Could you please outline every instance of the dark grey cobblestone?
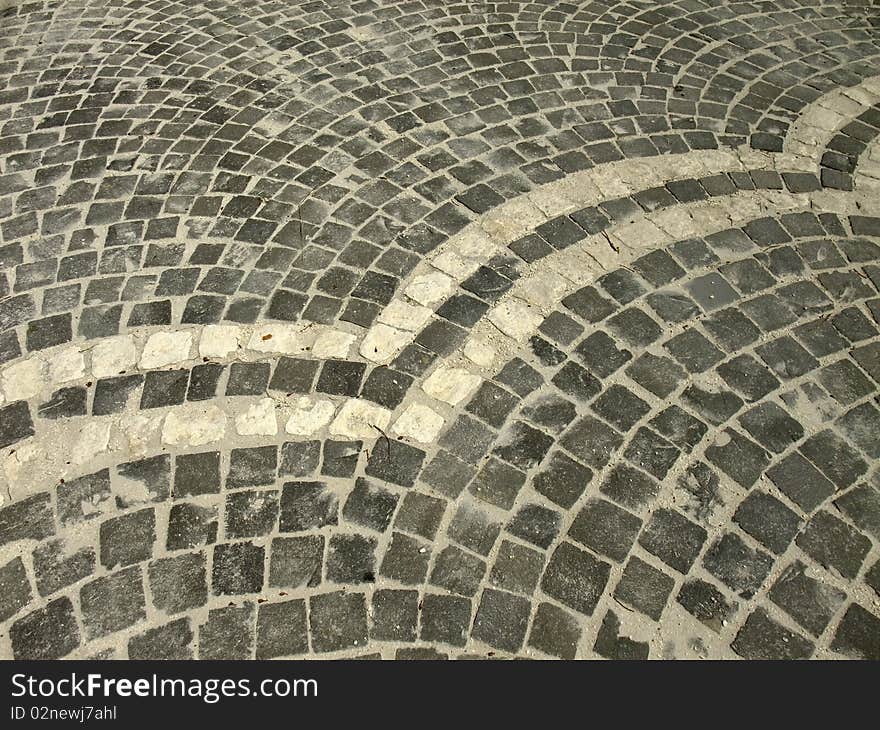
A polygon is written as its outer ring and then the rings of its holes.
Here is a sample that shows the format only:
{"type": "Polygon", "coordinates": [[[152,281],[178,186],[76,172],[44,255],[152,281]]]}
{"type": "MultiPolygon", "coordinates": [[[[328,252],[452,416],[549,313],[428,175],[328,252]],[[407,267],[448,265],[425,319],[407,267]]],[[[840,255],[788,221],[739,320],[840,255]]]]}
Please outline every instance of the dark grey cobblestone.
{"type": "MultiPolygon", "coordinates": [[[[671,600],[712,631],[729,635],[732,651],[747,657],[791,658],[810,655],[851,594],[845,585],[864,572],[878,529],[876,488],[864,480],[873,454],[871,389],[840,391],[849,382],[875,382],[858,359],[841,358],[837,347],[815,359],[769,349],[760,342],[816,347],[798,319],[773,340],[745,338],[732,347],[725,331],[706,326],[699,347],[715,347],[707,366],[746,398],[719,395],[690,382],[684,368],[661,353],[664,343],[624,341],[624,331],[588,321],[569,308],[573,336],[557,343],[581,360],[592,329],[632,356],[627,367],[596,371],[585,363],[596,387],[575,397],[559,376],[569,363],[537,354],[534,369],[506,367],[463,405],[466,415],[442,438],[464,461],[443,450],[436,455],[396,440],[363,452],[359,441],[305,441],[156,457],[89,474],[58,486],[57,507],[40,494],[2,509],[5,541],[48,540],[33,553],[34,584],[20,560],[4,567],[8,610],[15,626],[36,592],[51,599],[78,583],[83,629],[15,650],[23,655],[71,651],[83,641],[139,627],[127,642],[128,656],[285,656],[350,650],[373,641],[465,646],[470,638],[496,651],[516,653],[530,648],[555,656],[571,656],[582,632],[576,614],[595,622],[589,648],[601,657],[628,658],[650,655],[649,643],[628,634],[608,597],[653,622],[662,621],[671,600]],[[789,415],[791,390],[782,392],[788,380],[795,388],[820,387],[849,409],[816,429],[789,415]],[[369,594],[331,592],[248,608],[245,596],[275,591],[326,591],[323,585],[366,586],[369,594]],[[93,546],[68,547],[55,536],[58,525],[95,524],[93,546]],[[195,628],[188,613],[211,603],[215,595],[234,599],[226,619],[212,609],[208,623],[195,628]],[[133,480],[147,488],[145,501],[115,498],[117,479],[133,480]],[[664,503],[670,477],[688,497],[674,509],[664,503]],[[740,532],[709,527],[717,511],[724,509],[740,532]],[[152,608],[181,619],[143,628],[152,608]],[[183,552],[156,559],[155,542],[183,552]],[[802,370],[783,372],[774,363],[788,358],[802,370]],[[96,519],[100,511],[113,506],[126,512],[96,519]],[[832,498],[836,514],[817,508],[832,498]],[[420,592],[425,583],[450,594],[420,592]],[[399,587],[371,589],[379,579],[399,587]],[[452,541],[437,550],[431,542],[452,541]]],[[[871,655],[867,620],[853,608],[827,645],[846,655],[871,655]]],[[[629,308],[652,293],[647,279],[634,298],[621,296],[629,308]]]]}

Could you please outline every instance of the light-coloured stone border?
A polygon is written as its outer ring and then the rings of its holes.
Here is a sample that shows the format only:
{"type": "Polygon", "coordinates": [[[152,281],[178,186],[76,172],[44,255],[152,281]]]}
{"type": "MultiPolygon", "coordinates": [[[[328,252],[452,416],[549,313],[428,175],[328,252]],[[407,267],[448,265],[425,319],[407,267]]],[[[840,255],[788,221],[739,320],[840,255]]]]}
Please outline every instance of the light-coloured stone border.
{"type": "MultiPolygon", "coordinates": [[[[19,499],[55,479],[119,452],[133,459],[170,448],[196,448],[211,445],[241,445],[253,440],[273,439],[284,433],[295,438],[331,436],[371,441],[390,436],[424,446],[433,443],[453,416],[456,408],[520,349],[562,298],[606,272],[649,251],[692,236],[703,236],[737,226],[759,217],[803,210],[844,215],[872,212],[880,216],[880,200],[837,191],[801,194],[759,189],[656,211],[635,221],[619,224],[533,264],[472,330],[466,342],[449,356],[441,359],[410,388],[404,401],[394,412],[364,399],[331,397],[322,394],[300,395],[229,396],[162,409],[139,410],[133,402],[125,412],[108,416],[82,416],[56,421],[37,418],[34,435],[0,451],[0,473],[9,499],[19,499]]],[[[163,343],[179,333],[164,333],[163,343]]]]}
{"type": "Polygon", "coordinates": [[[808,170],[812,161],[797,156],[762,152],[744,148],[737,150],[701,150],[682,154],[624,160],[604,164],[572,174],[517,197],[493,209],[448,239],[418,264],[407,278],[385,310],[401,314],[392,321],[389,317],[381,319],[367,331],[360,348],[360,355],[376,363],[388,362],[415,338],[415,331],[400,324],[414,317],[427,319],[457,288],[471,274],[497,254],[508,253],[508,244],[534,231],[540,225],[558,216],[674,181],[734,171],[743,172],[755,169],[778,170],[808,170]]]}
{"type": "Polygon", "coordinates": [[[74,381],[111,377],[124,373],[143,372],[170,367],[192,366],[205,361],[219,362],[246,361],[281,355],[310,359],[350,359],[358,335],[345,329],[310,323],[267,322],[256,325],[183,325],[172,330],[166,327],[146,327],[130,333],[58,346],[30,354],[12,361],[0,370],[0,402],[28,399],[74,381]]]}
{"type": "Polygon", "coordinates": [[[344,323],[329,326],[306,322],[287,323],[272,321],[255,325],[222,324],[202,325],[175,325],[170,335],[168,326],[143,327],[110,337],[89,339],[24,354],[7,362],[0,372],[0,403],[29,397],[19,390],[20,380],[38,372],[48,383],[62,384],[75,377],[104,377],[137,367],[147,369],[183,363],[206,357],[213,359],[244,359],[269,353],[306,357],[350,359],[360,356],[373,363],[387,363],[427,325],[436,310],[470,274],[513,241],[533,231],[539,225],[559,215],[675,180],[735,170],[764,169],[800,169],[807,161],[750,150],[711,150],[607,163],[541,186],[492,210],[443,243],[416,266],[367,331],[344,323]]]}
{"type": "Polygon", "coordinates": [[[205,359],[220,362],[261,358],[270,355],[286,355],[314,359],[361,359],[378,364],[388,363],[426,327],[441,304],[452,295],[462,281],[511,242],[558,215],[680,179],[748,169],[775,169],[779,164],[790,170],[799,161],[749,150],[737,151],[704,151],[602,165],[549,184],[499,207],[445,242],[430,257],[419,264],[366,332],[350,324],[329,326],[306,322],[267,322],[256,325],[221,324],[139,328],[129,333],[65,344],[23,355],[8,362],[0,371],[0,404],[34,397],[75,380],[108,377],[127,372],[193,364],[205,359]]]}
{"type": "Polygon", "coordinates": [[[282,396],[271,395],[223,397],[169,407],[141,410],[133,403],[125,412],[103,416],[75,416],[61,420],[35,419],[35,434],[4,450],[0,458],[0,505],[26,497],[59,481],[121,462],[171,452],[240,447],[276,441],[335,438],[360,440],[368,444],[383,438],[401,439],[423,447],[434,442],[451,415],[451,407],[434,401],[423,391],[392,411],[368,400],[322,394],[282,396]]]}
{"type": "Polygon", "coordinates": [[[657,211],[630,223],[611,227],[603,233],[588,237],[574,246],[555,253],[529,266],[505,294],[472,329],[461,349],[447,358],[447,363],[462,364],[469,361],[483,372],[492,372],[503,365],[537,330],[543,319],[555,309],[560,300],[577,289],[589,284],[608,271],[651,251],[691,237],[698,237],[741,226],[759,217],[806,210],[843,215],[880,215],[880,198],[828,190],[810,194],[797,194],[772,190],[758,190],[657,211]]]}
{"type": "Polygon", "coordinates": [[[872,195],[880,198],[880,134],[868,145],[866,150],[859,156],[857,166],[853,173],[853,186],[855,191],[872,195]]]}
{"type": "Polygon", "coordinates": [[[869,108],[880,102],[880,74],[865,79],[857,85],[828,92],[809,105],[791,126],[784,140],[784,149],[787,153],[811,160],[810,171],[818,173],[821,160],[829,142],[839,130],[869,108]]]}
{"type": "MultiPolygon", "coordinates": [[[[165,413],[135,410],[109,417],[86,416],[34,426],[42,432],[0,451],[7,492],[29,490],[36,482],[27,473],[47,478],[52,468],[84,463],[109,450],[111,432],[119,450],[139,451],[158,433],[158,444],[192,446],[220,442],[234,431],[238,438],[278,434],[278,409],[287,429],[300,418],[304,434],[328,427],[331,434],[374,439],[389,426],[393,435],[428,444],[440,433],[454,407],[461,403],[530,336],[561,298],[615,266],[678,239],[715,232],[757,216],[807,208],[843,214],[880,212],[877,195],[828,191],[798,195],[778,191],[758,190],[662,209],[608,229],[527,267],[512,289],[475,325],[464,345],[438,362],[411,392],[394,422],[389,411],[362,399],[348,399],[336,409],[331,398],[304,396],[294,404],[267,396],[249,402],[238,398],[172,407],[165,413]],[[57,444],[70,445],[70,459],[58,455],[57,444]],[[228,413],[220,409],[219,402],[234,404],[228,413]]],[[[541,187],[492,210],[439,247],[413,271],[360,344],[360,355],[372,362],[388,362],[431,321],[435,310],[467,276],[513,241],[556,216],[680,179],[751,169],[812,170],[815,160],[803,154],[775,154],[742,149],[702,151],[604,164],[541,187]]],[[[210,360],[261,359],[278,355],[346,359],[357,344],[358,335],[345,329],[312,324],[269,323],[252,326],[216,325],[182,327],[172,331],[151,329],[54,348],[17,359],[0,371],[0,402],[27,399],[75,380],[110,376],[136,369],[146,371],[210,360]]],[[[861,97],[866,104],[880,88],[880,82],[873,78],[847,95],[855,114],[861,97]]],[[[828,105],[815,103],[804,114],[826,114],[828,105]]]]}
{"type": "Polygon", "coordinates": [[[419,328],[415,323],[427,323],[432,314],[457,288],[459,284],[495,255],[505,253],[507,245],[555,217],[676,180],[722,173],[762,170],[818,172],[820,159],[828,142],[839,129],[880,100],[880,79],[880,75],[866,79],[856,86],[830,92],[808,106],[789,131],[783,153],[761,152],[744,147],[733,150],[703,150],[674,155],[623,160],[599,165],[536,188],[493,209],[447,240],[420,262],[403,283],[377,323],[368,330],[360,349],[361,356],[376,362],[387,362],[413,340],[419,328]]]}
{"type": "MultiPolygon", "coordinates": [[[[166,365],[179,364],[198,357],[243,359],[252,354],[272,353],[305,356],[318,359],[360,357],[375,363],[389,363],[430,321],[436,309],[481,265],[506,250],[506,246],[554,217],[680,179],[751,169],[817,172],[825,147],[838,130],[869,107],[880,102],[880,75],[866,79],[858,86],[831,91],[810,105],[789,130],[783,154],[762,152],[743,147],[735,150],[707,150],[605,163],[546,184],[492,209],[435,249],[402,281],[400,289],[366,332],[341,322],[331,327],[310,323],[270,323],[252,326],[232,324],[175,326],[174,337],[159,337],[167,328],[145,327],[109,338],[94,339],[30,353],[14,359],[0,372],[0,403],[28,397],[18,390],[17,382],[39,371],[45,382],[63,384],[68,373],[100,377],[139,365],[148,369],[164,359],[166,365]],[[184,356],[186,333],[190,333],[190,351],[184,356]]],[[[857,172],[862,190],[873,190],[880,175],[880,154],[871,146],[857,172]]]]}

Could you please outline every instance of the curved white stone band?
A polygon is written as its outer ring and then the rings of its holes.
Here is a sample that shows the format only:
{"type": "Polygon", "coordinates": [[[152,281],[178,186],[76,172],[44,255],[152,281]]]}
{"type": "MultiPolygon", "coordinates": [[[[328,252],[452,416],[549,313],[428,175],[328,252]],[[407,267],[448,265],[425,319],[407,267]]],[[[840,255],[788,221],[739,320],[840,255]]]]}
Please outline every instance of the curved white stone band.
{"type": "MultiPolygon", "coordinates": [[[[333,398],[325,395],[299,396],[226,397],[168,408],[139,411],[133,403],[128,411],[111,416],[85,416],[56,421],[37,419],[35,435],[0,452],[1,479],[8,497],[18,499],[56,479],[82,471],[85,464],[96,467],[120,452],[131,458],[172,448],[201,448],[208,445],[233,447],[253,439],[270,440],[283,433],[295,438],[328,435],[372,441],[388,434],[419,444],[434,443],[456,408],[519,349],[563,297],[604,273],[651,250],[691,236],[703,236],[748,222],[757,217],[801,210],[841,214],[880,214],[880,199],[836,191],[796,194],[779,191],[758,190],[687,204],[641,216],[549,256],[525,270],[512,289],[476,324],[464,346],[440,361],[411,389],[404,403],[393,412],[360,398],[333,398]]],[[[258,327],[251,337],[265,331],[258,327]]]]}
{"type": "Polygon", "coordinates": [[[880,79],[880,74],[865,80],[857,86],[829,92],[808,106],[788,132],[783,154],[761,152],[746,148],[734,150],[708,150],[606,163],[539,187],[490,211],[438,247],[415,268],[377,322],[368,332],[360,348],[360,355],[375,362],[387,362],[411,342],[439,305],[475,270],[511,243],[554,217],[678,179],[757,169],[817,172],[822,154],[833,135],[855,117],[880,100],[880,79]]]}
{"type": "Polygon", "coordinates": [[[535,333],[537,327],[562,298],[593,281],[604,273],[651,250],[691,237],[703,236],[741,225],[761,216],[806,210],[841,214],[880,215],[880,200],[875,196],[860,197],[837,191],[826,191],[810,194],[794,194],[781,191],[759,190],[676,207],[646,215],[634,222],[612,227],[606,233],[588,237],[576,245],[547,257],[529,267],[499,301],[472,329],[460,351],[451,355],[447,362],[471,362],[484,372],[493,372],[509,359],[520,345],[535,333]]]}
{"type": "Polygon", "coordinates": [[[58,387],[76,381],[116,376],[122,373],[143,372],[170,367],[192,366],[206,359],[217,362],[241,360],[249,361],[283,355],[315,359],[348,359],[358,335],[345,329],[305,323],[268,322],[251,326],[229,325],[183,325],[171,332],[165,327],[144,327],[126,334],[53,347],[12,361],[0,370],[0,402],[27,399],[40,395],[45,396],[58,387]]]}
{"type": "Polygon", "coordinates": [[[785,139],[784,146],[785,152],[809,159],[813,162],[810,171],[815,172],[819,170],[820,162],[829,142],[839,130],[869,108],[880,101],[880,75],[865,78],[860,84],[846,88],[836,89],[825,94],[809,105],[791,126],[785,139]]]}
{"type": "Polygon", "coordinates": [[[504,252],[506,245],[531,232],[540,225],[557,216],[676,180],[727,172],[756,169],[807,170],[812,162],[807,158],[741,149],[697,151],[682,154],[607,163],[542,186],[495,208],[446,241],[421,262],[403,283],[383,314],[393,313],[394,317],[382,316],[368,331],[360,347],[360,354],[368,360],[383,363],[389,361],[416,337],[416,329],[400,324],[412,318],[427,322],[434,310],[472,273],[495,255],[504,252]]]}
{"type": "Polygon", "coordinates": [[[428,396],[410,398],[393,412],[366,399],[317,395],[227,397],[170,407],[140,410],[135,406],[121,413],[103,416],[77,416],[60,420],[36,419],[34,436],[17,443],[0,454],[0,504],[10,500],[17,500],[65,479],[127,461],[160,453],[238,447],[275,441],[331,437],[360,440],[369,444],[382,437],[401,438],[420,445],[433,442],[449,418],[450,409],[431,402],[428,396]]]}
{"type": "Polygon", "coordinates": [[[362,358],[375,363],[389,363],[430,322],[435,310],[463,280],[505,246],[555,216],[678,179],[747,169],[793,169],[801,160],[752,151],[720,151],[715,150],[605,164],[549,184],[498,207],[445,242],[411,273],[368,331],[343,323],[332,327],[303,322],[294,323],[270,322],[257,325],[181,325],[169,332],[167,327],[143,327],[120,335],[62,345],[16,358],[0,369],[0,402],[33,398],[75,380],[108,377],[128,372],[194,364],[203,357],[218,361],[250,360],[268,355],[286,355],[313,358],[362,358]]]}
{"type": "MultiPolygon", "coordinates": [[[[93,340],[18,357],[0,371],[0,403],[29,397],[26,382],[64,383],[69,375],[103,377],[139,365],[144,368],[181,363],[196,357],[246,359],[250,353],[271,353],[342,359],[359,355],[372,362],[387,363],[409,344],[430,320],[435,310],[470,274],[508,244],[556,216],[679,179],[751,169],[817,171],[821,156],[830,138],[850,120],[880,100],[880,75],[868,78],[856,86],[827,93],[807,107],[788,132],[784,155],[743,148],[736,150],[708,150],[606,163],[539,187],[492,210],[443,243],[418,264],[367,332],[341,322],[333,328],[309,323],[270,323],[257,326],[221,325],[180,325],[173,334],[159,338],[156,327],[144,327],[110,339],[93,340]]],[[[855,177],[863,190],[873,190],[880,175],[880,153],[873,144],[861,161],[855,177]]]]}
{"type": "Polygon", "coordinates": [[[865,151],[860,155],[859,160],[853,175],[853,186],[855,191],[862,193],[867,193],[876,197],[880,194],[880,135],[870,143],[865,151]]]}

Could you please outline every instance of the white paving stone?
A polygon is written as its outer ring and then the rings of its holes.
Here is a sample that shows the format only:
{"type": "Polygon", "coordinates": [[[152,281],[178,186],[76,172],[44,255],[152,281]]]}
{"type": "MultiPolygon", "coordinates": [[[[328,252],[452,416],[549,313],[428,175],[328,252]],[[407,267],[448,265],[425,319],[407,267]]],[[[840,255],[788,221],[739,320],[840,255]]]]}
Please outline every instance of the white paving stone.
{"type": "Polygon", "coordinates": [[[454,290],[455,284],[453,278],[439,271],[429,273],[414,277],[411,283],[405,289],[406,296],[418,303],[427,307],[432,306],[444,300],[454,290]]]}
{"type": "Polygon", "coordinates": [[[465,369],[441,365],[426,379],[422,386],[425,393],[436,399],[454,406],[460,402],[475,389],[481,381],[480,377],[465,369]]]}
{"type": "Polygon", "coordinates": [[[108,418],[87,421],[83,424],[78,437],[71,451],[70,458],[71,463],[78,465],[90,462],[95,456],[106,451],[108,446],[112,424],[108,418]]]}
{"type": "Polygon", "coordinates": [[[325,426],[330,423],[335,411],[335,407],[332,401],[324,399],[315,400],[304,396],[298,399],[295,404],[285,427],[286,432],[290,434],[307,436],[315,433],[325,426]]]}
{"type": "Polygon", "coordinates": [[[354,438],[375,438],[387,429],[391,416],[391,412],[384,408],[364,400],[356,399],[351,399],[343,405],[338,414],[330,426],[329,433],[354,438]]]}
{"type": "Polygon", "coordinates": [[[615,230],[616,237],[623,243],[623,248],[634,253],[662,246],[670,242],[668,235],[651,222],[647,217],[619,226],[615,230]]]}
{"type": "Polygon", "coordinates": [[[140,367],[147,370],[159,368],[180,363],[189,359],[192,342],[192,333],[185,331],[179,332],[161,332],[151,335],[147,341],[140,359],[140,367]]]}
{"type": "Polygon", "coordinates": [[[600,193],[603,198],[615,198],[627,196],[632,192],[631,186],[625,183],[621,177],[618,165],[606,167],[598,168],[592,171],[591,178],[592,183],[600,190],[600,193]]]}
{"type": "Polygon", "coordinates": [[[496,350],[483,338],[472,336],[466,342],[463,349],[463,354],[470,360],[481,367],[487,368],[491,366],[494,361],[496,354],[496,350]]]}
{"type": "Polygon", "coordinates": [[[331,329],[324,332],[317,337],[312,348],[313,355],[318,358],[336,358],[343,359],[347,358],[351,347],[356,339],[355,335],[345,332],[331,329]]]}
{"type": "Polygon", "coordinates": [[[433,443],[444,425],[444,418],[431,408],[417,403],[411,403],[397,420],[392,428],[392,432],[396,435],[422,443],[433,443]]]}
{"type": "Polygon", "coordinates": [[[540,269],[527,279],[523,286],[517,289],[517,295],[529,303],[541,308],[549,309],[556,305],[562,297],[570,284],[568,280],[559,274],[549,269],[540,269]]]}
{"type": "Polygon", "coordinates": [[[125,446],[135,455],[144,455],[160,438],[160,432],[162,424],[162,415],[150,415],[143,413],[135,414],[126,414],[119,424],[121,432],[125,437],[125,446]]]}
{"type": "Polygon", "coordinates": [[[488,315],[488,319],[503,333],[518,341],[523,341],[532,334],[542,321],[542,317],[540,313],[528,305],[525,301],[513,298],[509,298],[500,302],[488,315]]]}
{"type": "Polygon", "coordinates": [[[367,333],[360,347],[360,355],[373,362],[385,362],[393,357],[412,341],[413,337],[412,333],[400,330],[381,323],[376,323],[367,333]]]}
{"type": "Polygon", "coordinates": [[[77,347],[70,347],[62,350],[52,355],[47,359],[48,379],[53,385],[64,383],[83,378],[85,374],[85,359],[83,354],[77,347]]]}
{"type": "Polygon", "coordinates": [[[136,361],[137,354],[134,339],[128,335],[121,335],[97,342],[90,350],[92,375],[98,378],[115,376],[133,367],[136,361]]]}
{"type": "Polygon", "coordinates": [[[281,353],[291,354],[305,352],[309,345],[309,339],[304,335],[303,326],[280,324],[269,324],[256,327],[248,343],[248,349],[260,352],[281,353]]]}
{"type": "Polygon", "coordinates": [[[526,196],[521,196],[487,212],[480,222],[480,226],[497,244],[506,244],[528,233],[538,225],[546,221],[546,214],[526,196]]]}
{"type": "Polygon", "coordinates": [[[221,409],[214,405],[210,405],[203,409],[193,410],[173,410],[166,415],[162,432],[162,441],[167,444],[178,446],[198,446],[215,442],[223,438],[225,431],[227,416],[221,409]]]}
{"type": "Polygon", "coordinates": [[[26,400],[33,397],[42,391],[43,385],[42,373],[43,363],[40,358],[28,358],[12,364],[2,371],[2,377],[3,391],[8,401],[26,400]]]}
{"type": "Polygon", "coordinates": [[[479,263],[472,259],[464,259],[457,253],[453,251],[444,251],[433,259],[430,263],[437,269],[452,277],[457,281],[463,280],[478,268],[479,263]]]}
{"type": "Polygon", "coordinates": [[[249,406],[244,412],[235,417],[235,426],[238,434],[250,436],[257,435],[275,435],[278,430],[275,408],[275,401],[271,398],[264,398],[256,403],[249,406]]]}
{"type": "Polygon", "coordinates": [[[378,321],[391,327],[401,330],[412,332],[418,332],[426,325],[434,311],[428,307],[408,304],[396,298],[379,315],[378,321]]]}
{"type": "Polygon", "coordinates": [[[538,188],[528,194],[528,198],[533,205],[538,208],[546,219],[552,218],[572,210],[575,206],[569,197],[558,194],[556,190],[551,188],[545,189],[538,188]]]}
{"type": "MultiPolygon", "coordinates": [[[[10,484],[15,484],[19,479],[22,473],[27,467],[29,462],[36,461],[45,456],[44,451],[40,448],[39,444],[32,441],[24,441],[16,444],[16,448],[3,456],[2,466],[4,475],[10,484]]],[[[4,498],[7,496],[0,493],[4,498]]]]}
{"type": "Polygon", "coordinates": [[[469,227],[458,236],[451,240],[446,250],[452,252],[465,259],[475,258],[484,261],[492,257],[498,250],[498,246],[483,229],[475,227],[469,227]]]}
{"type": "Polygon", "coordinates": [[[199,342],[199,353],[202,357],[215,358],[225,358],[238,350],[242,331],[239,327],[228,325],[208,325],[203,328],[199,342]]]}

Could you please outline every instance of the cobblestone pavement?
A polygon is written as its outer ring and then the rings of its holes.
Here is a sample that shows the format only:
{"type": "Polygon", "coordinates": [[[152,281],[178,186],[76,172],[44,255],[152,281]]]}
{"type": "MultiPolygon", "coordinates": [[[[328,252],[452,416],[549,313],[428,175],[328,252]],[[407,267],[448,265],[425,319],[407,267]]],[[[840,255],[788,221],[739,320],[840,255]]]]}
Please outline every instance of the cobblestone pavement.
{"type": "Polygon", "coordinates": [[[446,3],[439,0],[269,1],[69,0],[13,3],[0,17],[0,654],[18,658],[524,657],[539,658],[880,658],[880,9],[875,2],[815,0],[446,3]]]}

